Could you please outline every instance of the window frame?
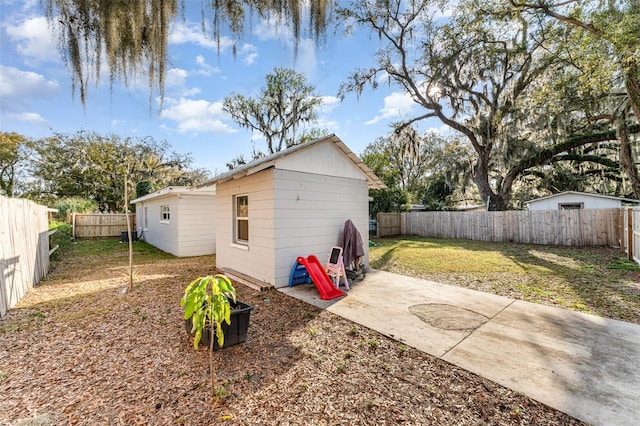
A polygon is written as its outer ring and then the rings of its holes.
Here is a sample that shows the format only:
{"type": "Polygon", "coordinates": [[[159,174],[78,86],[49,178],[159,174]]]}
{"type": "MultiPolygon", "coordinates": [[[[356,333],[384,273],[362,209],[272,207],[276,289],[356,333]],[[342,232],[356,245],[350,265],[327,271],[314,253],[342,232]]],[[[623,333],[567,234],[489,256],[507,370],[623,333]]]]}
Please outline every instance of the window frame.
{"type": "Polygon", "coordinates": [[[171,214],[171,210],[170,205],[161,205],[160,208],[160,222],[163,223],[170,223],[171,217],[170,219],[171,214]]]}
{"type": "Polygon", "coordinates": [[[249,246],[249,198],[248,194],[239,194],[233,196],[233,243],[244,246],[249,246]],[[246,240],[239,238],[239,224],[240,220],[246,222],[247,232],[247,238],[246,240]],[[246,216],[239,216],[239,206],[238,202],[242,199],[246,199],[246,203],[247,209],[246,216]]]}
{"type": "Polygon", "coordinates": [[[584,209],[584,202],[564,202],[562,203],[558,203],[558,210],[580,210],[584,209]]]}

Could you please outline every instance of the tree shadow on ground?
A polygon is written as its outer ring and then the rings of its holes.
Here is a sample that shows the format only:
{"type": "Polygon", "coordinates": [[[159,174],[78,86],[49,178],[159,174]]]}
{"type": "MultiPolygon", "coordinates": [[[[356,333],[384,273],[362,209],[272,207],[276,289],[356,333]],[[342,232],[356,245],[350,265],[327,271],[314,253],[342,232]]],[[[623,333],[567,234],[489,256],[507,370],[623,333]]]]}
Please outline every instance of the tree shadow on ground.
{"type": "MultiPolygon", "coordinates": [[[[64,272],[59,283],[55,273],[50,276],[47,288],[37,289],[31,293],[46,292],[47,296],[28,295],[0,326],[3,350],[8,354],[0,363],[0,370],[7,376],[0,384],[3,394],[11,396],[12,402],[1,403],[4,420],[15,420],[39,407],[44,407],[59,420],[101,423],[135,423],[140,415],[172,422],[179,418],[215,421],[215,409],[204,415],[201,407],[211,405],[207,348],[202,345],[196,350],[184,326],[183,311],[179,303],[186,285],[196,277],[216,272],[208,259],[172,259],[142,268],[138,284],[131,291],[122,277],[110,278],[112,268],[102,270],[102,286],[90,292],[83,285],[100,282],[98,275],[81,267],[74,271],[81,278],[75,286],[80,292],[75,295],[64,272]],[[161,278],[148,278],[152,274],[161,278]]],[[[301,353],[289,342],[289,335],[313,320],[320,312],[315,308],[286,297],[276,291],[257,292],[237,284],[238,299],[255,306],[250,318],[249,338],[246,343],[214,351],[214,378],[221,392],[218,396],[231,399],[244,393],[256,393],[297,362],[301,353]]]]}
{"type": "Polygon", "coordinates": [[[34,289],[0,324],[0,395],[0,423],[14,424],[20,419],[44,416],[54,424],[219,424],[224,421],[233,424],[453,424],[507,424],[516,417],[526,423],[540,421],[549,424],[580,424],[572,418],[447,363],[425,355],[374,332],[274,290],[260,293],[237,284],[238,299],[253,306],[247,342],[214,352],[215,378],[219,385],[217,398],[210,397],[207,349],[194,350],[192,340],[184,328],[183,312],[179,302],[186,285],[194,278],[216,272],[211,257],[163,260],[140,266],[138,282],[132,290],[124,291],[127,280],[102,267],[103,281],[99,280],[98,264],[70,261],[65,267],[51,274],[47,285],[34,289]],[[80,278],[76,284],[84,292],[75,295],[69,279],[74,276],[80,278]]]}

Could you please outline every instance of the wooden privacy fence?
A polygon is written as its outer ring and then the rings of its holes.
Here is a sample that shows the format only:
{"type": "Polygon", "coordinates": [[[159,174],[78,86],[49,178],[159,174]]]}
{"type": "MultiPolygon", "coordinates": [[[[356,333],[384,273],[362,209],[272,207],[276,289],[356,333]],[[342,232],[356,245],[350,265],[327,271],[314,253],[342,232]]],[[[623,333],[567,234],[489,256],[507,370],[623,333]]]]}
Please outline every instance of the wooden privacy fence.
{"type": "Polygon", "coordinates": [[[48,273],[50,252],[49,245],[49,237],[54,231],[48,231],[48,213],[51,209],[23,199],[17,199],[0,196],[0,317],[4,316],[26,293],[30,287],[34,286],[48,273]]]}
{"type": "MultiPolygon", "coordinates": [[[[477,240],[482,241],[574,246],[620,246],[621,230],[621,209],[588,209],[582,210],[509,211],[489,212],[414,212],[390,214],[399,216],[400,224],[399,235],[412,235],[428,237],[477,240]]],[[[379,228],[379,236],[388,236],[393,234],[384,234],[388,228],[379,228]]],[[[382,217],[386,221],[391,219],[382,217]]]]}
{"type": "MultiPolygon", "coordinates": [[[[120,237],[122,232],[127,232],[126,214],[83,214],[73,213],[71,218],[73,233],[73,238],[89,238],[120,237]]],[[[129,214],[131,222],[131,229],[135,231],[136,227],[135,214],[129,214]]]]}

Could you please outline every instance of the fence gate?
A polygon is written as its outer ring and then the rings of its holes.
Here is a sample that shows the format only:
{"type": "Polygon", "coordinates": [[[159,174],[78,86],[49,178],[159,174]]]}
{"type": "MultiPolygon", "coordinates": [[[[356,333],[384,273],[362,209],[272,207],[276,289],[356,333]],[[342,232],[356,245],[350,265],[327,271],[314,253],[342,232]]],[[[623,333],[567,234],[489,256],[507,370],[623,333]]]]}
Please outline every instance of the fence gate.
{"type": "Polygon", "coordinates": [[[377,237],[396,236],[402,234],[402,218],[401,213],[378,213],[377,218],[377,237]]]}

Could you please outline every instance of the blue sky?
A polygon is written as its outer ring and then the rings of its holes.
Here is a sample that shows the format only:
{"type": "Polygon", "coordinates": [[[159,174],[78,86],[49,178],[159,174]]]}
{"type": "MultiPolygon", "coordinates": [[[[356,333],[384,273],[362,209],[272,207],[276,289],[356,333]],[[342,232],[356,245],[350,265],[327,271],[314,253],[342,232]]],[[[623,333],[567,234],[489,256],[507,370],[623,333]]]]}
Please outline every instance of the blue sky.
{"type": "MultiPolygon", "coordinates": [[[[391,122],[407,118],[418,112],[411,99],[395,88],[382,83],[376,91],[368,89],[358,99],[354,93],[341,102],[336,97],[339,87],[356,68],[373,65],[373,54],[379,46],[378,37],[363,33],[349,37],[335,36],[331,27],[326,41],[317,46],[309,39],[301,40],[295,58],[292,38],[287,28],[255,19],[237,47],[237,56],[233,58],[229,38],[222,37],[220,53],[210,34],[202,34],[200,20],[201,0],[186,0],[186,21],[177,20],[172,27],[169,44],[169,66],[163,110],[159,111],[155,100],[150,107],[147,82],[143,79],[126,87],[117,82],[111,93],[106,71],[100,83],[90,86],[85,109],[77,97],[72,97],[70,76],[53,43],[38,0],[0,0],[0,131],[15,132],[34,138],[49,136],[52,132],[73,133],[80,130],[131,137],[151,136],[158,141],[167,140],[175,152],[192,154],[195,160],[194,166],[209,169],[212,174],[225,172],[225,163],[240,154],[250,155],[253,143],[258,150],[265,150],[266,144],[260,137],[240,128],[222,110],[222,99],[235,91],[246,96],[255,96],[264,84],[265,76],[276,66],[292,68],[303,74],[323,99],[318,126],[338,135],[355,153],[360,154],[368,144],[389,133],[391,122]]],[[[440,125],[436,122],[421,125],[420,131],[440,125]]]]}

